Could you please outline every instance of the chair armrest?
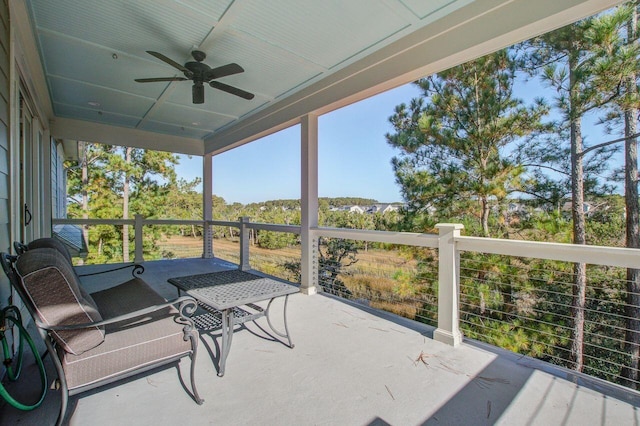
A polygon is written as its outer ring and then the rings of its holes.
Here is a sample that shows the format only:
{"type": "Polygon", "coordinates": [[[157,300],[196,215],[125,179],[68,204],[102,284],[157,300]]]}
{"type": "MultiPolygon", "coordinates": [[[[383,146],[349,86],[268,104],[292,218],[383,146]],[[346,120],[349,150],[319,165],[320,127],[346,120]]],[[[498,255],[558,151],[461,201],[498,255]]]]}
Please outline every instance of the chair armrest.
{"type": "Polygon", "coordinates": [[[143,274],[144,272],[144,266],[140,264],[131,264],[123,266],[114,268],[102,271],[90,273],[80,274],[76,274],[80,277],[84,277],[102,274],[112,272],[129,268],[133,268],[131,273],[134,278],[143,274]]]}
{"type": "Polygon", "coordinates": [[[195,326],[189,317],[194,313],[197,308],[197,302],[193,297],[187,296],[183,296],[162,304],[155,305],[105,320],[97,322],[69,325],[60,325],[56,326],[44,324],[38,319],[34,318],[34,322],[39,328],[50,331],[63,331],[78,330],[95,327],[99,327],[142,316],[171,306],[178,305],[179,315],[193,327],[195,326]]]}
{"type": "Polygon", "coordinates": [[[24,254],[28,249],[27,245],[17,241],[14,241],[13,246],[14,244],[14,249],[18,255],[24,254]]]}

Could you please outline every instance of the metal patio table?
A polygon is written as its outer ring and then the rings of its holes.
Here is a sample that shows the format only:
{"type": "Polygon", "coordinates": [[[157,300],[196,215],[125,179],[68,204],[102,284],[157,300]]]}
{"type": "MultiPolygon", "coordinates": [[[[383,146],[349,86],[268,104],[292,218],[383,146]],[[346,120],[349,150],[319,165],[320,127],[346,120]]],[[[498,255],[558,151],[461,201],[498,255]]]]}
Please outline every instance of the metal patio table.
{"type": "Polygon", "coordinates": [[[290,348],[294,347],[288,330],[286,313],[289,294],[299,293],[299,288],[291,284],[239,270],[229,270],[202,274],[170,278],[168,282],[195,298],[207,313],[193,317],[195,323],[200,329],[210,330],[221,326],[222,338],[218,376],[224,376],[226,360],[230,349],[233,336],[234,326],[263,317],[267,318],[268,325],[275,334],[286,339],[290,348]],[[269,315],[273,299],[285,296],[283,312],[285,333],[275,329],[271,322],[269,315]],[[269,300],[268,306],[264,309],[254,303],[269,300]],[[250,308],[253,312],[248,311],[240,307],[250,308]]]}

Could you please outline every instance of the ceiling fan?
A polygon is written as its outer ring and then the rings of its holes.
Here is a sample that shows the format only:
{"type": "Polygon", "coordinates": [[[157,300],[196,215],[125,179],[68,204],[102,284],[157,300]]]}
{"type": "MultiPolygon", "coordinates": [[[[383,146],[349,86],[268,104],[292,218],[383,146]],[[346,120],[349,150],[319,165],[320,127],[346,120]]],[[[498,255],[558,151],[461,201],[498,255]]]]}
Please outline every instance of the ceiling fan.
{"type": "Polygon", "coordinates": [[[194,104],[200,104],[204,103],[204,84],[207,83],[212,87],[240,97],[244,99],[250,100],[254,98],[254,94],[248,92],[238,88],[214,80],[223,77],[244,72],[244,69],[236,63],[232,63],[215,68],[212,68],[202,62],[206,57],[205,53],[196,49],[190,53],[195,61],[190,61],[182,65],[160,53],[153,51],[146,52],[179,70],[182,71],[185,77],[170,77],[148,78],[135,79],[136,82],[144,83],[151,82],[182,81],[193,80],[192,93],[192,100],[194,104]]]}

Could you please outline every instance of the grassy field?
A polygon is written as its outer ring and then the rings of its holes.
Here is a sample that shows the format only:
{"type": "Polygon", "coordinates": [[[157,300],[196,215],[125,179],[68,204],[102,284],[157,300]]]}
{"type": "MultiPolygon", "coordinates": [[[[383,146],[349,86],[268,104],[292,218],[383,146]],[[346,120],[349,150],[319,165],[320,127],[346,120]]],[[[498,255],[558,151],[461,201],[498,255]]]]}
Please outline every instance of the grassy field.
{"type": "MultiPolygon", "coordinates": [[[[425,300],[417,297],[420,290],[409,284],[417,272],[417,263],[397,250],[370,249],[358,251],[356,263],[344,268],[337,278],[342,281],[350,293],[347,297],[359,300],[374,307],[414,319],[419,315],[425,300]]],[[[299,263],[301,258],[301,250],[299,246],[273,250],[251,245],[250,250],[250,264],[253,269],[288,280],[293,280],[292,276],[283,266],[286,262],[299,263]]],[[[202,238],[173,236],[158,244],[162,251],[177,258],[188,257],[199,257],[202,253],[202,238]]],[[[238,240],[220,239],[213,239],[214,256],[235,263],[239,263],[239,244],[238,240]]]]}
{"type": "MultiPolygon", "coordinates": [[[[362,274],[388,278],[393,278],[399,270],[416,269],[416,261],[407,259],[397,251],[393,250],[367,249],[359,251],[357,255],[357,262],[344,269],[351,275],[358,275],[362,274]]],[[[273,250],[251,245],[250,250],[250,261],[253,268],[261,270],[266,273],[271,273],[261,269],[266,265],[273,267],[281,265],[286,261],[300,261],[301,255],[300,247],[291,247],[273,250]]],[[[157,243],[161,251],[174,254],[174,258],[201,257],[203,244],[201,238],[172,236],[157,243]]],[[[214,256],[235,263],[239,263],[239,242],[226,239],[214,239],[213,244],[214,256]]]]}

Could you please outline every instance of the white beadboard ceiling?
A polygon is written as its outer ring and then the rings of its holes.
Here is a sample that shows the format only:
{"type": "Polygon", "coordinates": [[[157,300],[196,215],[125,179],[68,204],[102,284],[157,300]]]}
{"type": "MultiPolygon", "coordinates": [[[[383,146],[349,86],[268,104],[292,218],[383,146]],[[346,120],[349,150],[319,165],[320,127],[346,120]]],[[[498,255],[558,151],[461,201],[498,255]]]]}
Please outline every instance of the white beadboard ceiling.
{"type": "MultiPolygon", "coordinates": [[[[560,20],[567,21],[572,6],[579,13],[595,11],[616,2],[603,0],[26,0],[56,122],[73,122],[76,129],[81,121],[135,130],[136,134],[163,133],[162,141],[170,140],[166,135],[203,141],[203,152],[219,151],[247,137],[249,130],[234,133],[236,129],[265,130],[266,123],[252,127],[249,124],[258,117],[280,117],[283,122],[295,116],[295,112],[282,113],[302,98],[312,98],[328,86],[334,86],[348,80],[349,88],[343,91],[345,98],[382,83],[363,72],[387,64],[378,78],[392,79],[403,75],[406,81],[393,81],[392,86],[407,82],[407,73],[427,66],[443,59],[425,55],[424,60],[407,65],[399,57],[397,71],[388,61],[428,39],[448,34],[439,41],[439,49],[450,58],[454,53],[473,47],[474,37],[478,42],[495,39],[555,14],[566,14],[560,20]],[[181,76],[181,72],[145,52],[157,51],[182,64],[191,59],[190,53],[194,49],[203,50],[207,56],[204,62],[212,67],[238,62],[245,69],[244,73],[220,78],[219,81],[256,94],[254,100],[245,100],[205,85],[205,104],[195,105],[191,102],[191,81],[136,83],[135,78],[181,76]],[[488,34],[467,33],[473,28],[470,24],[500,8],[513,22],[485,21],[482,31],[488,34]],[[471,40],[471,43],[456,45],[458,40],[471,40]],[[486,22],[494,22],[495,28],[488,28],[486,22]],[[467,34],[455,33],[457,26],[467,34]]],[[[300,106],[301,113],[310,108],[320,109],[326,105],[300,106]]],[[[336,102],[336,95],[328,96],[326,103],[336,102]]],[[[267,120],[270,126],[278,126],[277,119],[267,120]]],[[[180,147],[157,147],[181,152],[180,147]]],[[[78,137],[87,136],[79,130],[78,137]]]]}

